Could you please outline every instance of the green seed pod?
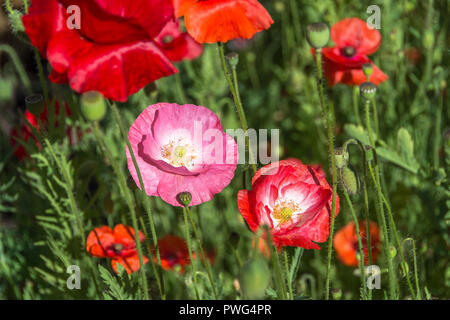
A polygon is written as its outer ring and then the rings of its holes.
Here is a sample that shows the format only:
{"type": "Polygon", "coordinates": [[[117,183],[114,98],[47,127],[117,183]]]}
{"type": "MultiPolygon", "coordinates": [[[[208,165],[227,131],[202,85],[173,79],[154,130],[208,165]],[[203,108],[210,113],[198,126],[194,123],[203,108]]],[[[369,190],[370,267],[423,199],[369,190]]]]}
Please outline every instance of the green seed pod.
{"type": "Polygon", "coordinates": [[[228,54],[227,53],[226,58],[231,68],[236,68],[239,62],[239,56],[236,52],[232,52],[228,54]]]}
{"type": "Polygon", "coordinates": [[[183,193],[179,193],[177,197],[179,202],[186,207],[188,207],[192,200],[192,197],[191,193],[187,192],[181,192],[183,193]]]}
{"type": "Polygon", "coordinates": [[[361,95],[364,99],[369,100],[375,97],[376,96],[377,86],[371,82],[365,82],[360,85],[360,91],[361,95]]]}
{"type": "Polygon", "coordinates": [[[241,270],[240,279],[240,286],[245,298],[250,299],[260,299],[264,297],[266,289],[270,282],[271,274],[267,263],[264,259],[260,258],[252,259],[245,263],[241,270]]]}
{"type": "Polygon", "coordinates": [[[353,170],[348,167],[345,167],[340,170],[340,181],[342,186],[350,195],[354,195],[358,193],[359,189],[359,180],[356,174],[353,170]]]}
{"type": "Polygon", "coordinates": [[[310,46],[316,49],[322,48],[326,46],[329,40],[330,36],[330,31],[328,25],[324,23],[314,23],[307,26],[307,35],[306,33],[308,44],[309,42],[310,46]]]}
{"type": "Polygon", "coordinates": [[[347,167],[349,159],[349,155],[348,151],[341,147],[335,149],[335,154],[336,166],[338,169],[342,169],[345,167],[347,167]]]}
{"type": "Polygon", "coordinates": [[[362,66],[362,70],[367,79],[369,80],[371,75],[373,72],[373,65],[370,63],[366,63],[362,66]]]}
{"type": "Polygon", "coordinates": [[[390,246],[389,251],[391,257],[394,258],[395,258],[397,254],[397,250],[394,246],[390,246]]]}
{"type": "Polygon", "coordinates": [[[83,115],[87,120],[92,121],[100,121],[105,117],[107,109],[106,103],[103,97],[100,93],[95,91],[91,91],[83,94],[81,98],[81,111],[83,115]]]}
{"type": "Polygon", "coordinates": [[[45,104],[43,96],[40,94],[35,94],[26,97],[25,100],[27,110],[37,117],[39,117],[42,112],[43,112],[45,108],[45,104]]]}
{"type": "Polygon", "coordinates": [[[340,300],[342,297],[342,290],[340,289],[333,289],[332,292],[331,291],[334,300],[340,300]]]}

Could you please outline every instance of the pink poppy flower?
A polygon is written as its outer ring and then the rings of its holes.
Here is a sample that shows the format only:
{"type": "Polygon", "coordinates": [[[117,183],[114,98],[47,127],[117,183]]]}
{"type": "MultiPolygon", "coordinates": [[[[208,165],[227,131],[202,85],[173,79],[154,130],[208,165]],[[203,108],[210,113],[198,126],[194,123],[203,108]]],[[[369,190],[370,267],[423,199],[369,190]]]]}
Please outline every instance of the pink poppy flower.
{"type": "MultiPolygon", "coordinates": [[[[305,165],[296,159],[289,159],[265,166],[256,173],[252,180],[252,190],[239,190],[238,195],[238,208],[250,228],[254,233],[262,224],[268,226],[271,231],[274,245],[278,247],[289,246],[302,247],[308,249],[321,249],[315,242],[323,242],[327,240],[329,233],[329,215],[331,211],[332,199],[332,191],[320,166],[313,166],[305,165]]],[[[339,210],[339,200],[337,196],[335,214],[336,216],[339,210]]]]}
{"type": "MultiPolygon", "coordinates": [[[[178,200],[178,195],[183,192],[189,192],[193,196],[190,205],[197,205],[212,199],[214,195],[220,192],[231,182],[236,168],[238,157],[237,144],[231,136],[224,133],[219,118],[210,110],[202,106],[161,103],[147,107],[139,116],[130,128],[129,137],[138,165],[140,169],[147,194],[151,196],[158,196],[173,206],[183,206],[178,200]]],[[[136,184],[140,186],[138,177],[131,157],[127,149],[128,168],[136,184]]]]}

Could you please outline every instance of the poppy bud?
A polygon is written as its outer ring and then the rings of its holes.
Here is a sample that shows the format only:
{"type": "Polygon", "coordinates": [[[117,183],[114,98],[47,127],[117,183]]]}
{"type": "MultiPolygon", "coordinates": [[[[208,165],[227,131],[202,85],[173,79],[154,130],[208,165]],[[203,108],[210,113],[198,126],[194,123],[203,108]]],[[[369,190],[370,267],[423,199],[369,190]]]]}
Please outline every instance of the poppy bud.
{"type": "Polygon", "coordinates": [[[264,297],[266,289],[270,282],[271,274],[267,262],[263,259],[259,258],[255,258],[245,263],[241,271],[240,282],[240,286],[243,293],[246,298],[251,299],[259,299],[264,297]]]}
{"type": "Polygon", "coordinates": [[[314,23],[307,26],[307,40],[311,47],[315,48],[317,49],[322,48],[327,45],[328,42],[330,37],[330,31],[328,25],[324,23],[314,23]]]}
{"type": "Polygon", "coordinates": [[[178,201],[183,205],[186,207],[188,207],[192,200],[192,197],[191,193],[187,192],[183,192],[178,194],[178,201]]]}
{"type": "Polygon", "coordinates": [[[42,95],[40,94],[36,94],[28,96],[25,99],[26,106],[27,110],[37,117],[39,117],[42,112],[44,111],[45,107],[44,99],[42,95]]]}
{"type": "Polygon", "coordinates": [[[373,72],[373,67],[371,63],[365,63],[364,65],[363,63],[362,70],[367,79],[369,80],[371,75],[373,72]]]}
{"type": "Polygon", "coordinates": [[[394,246],[390,246],[389,251],[391,257],[394,258],[396,257],[397,253],[397,251],[395,247],[394,246]]]}
{"type": "Polygon", "coordinates": [[[14,33],[25,32],[25,29],[22,20],[23,13],[19,11],[14,9],[13,9],[11,13],[9,15],[9,19],[12,30],[14,33]]]}
{"type": "Polygon", "coordinates": [[[236,249],[239,243],[240,237],[238,233],[234,232],[233,231],[230,235],[229,240],[230,243],[233,248],[236,249]]]}
{"type": "Polygon", "coordinates": [[[351,195],[354,195],[358,193],[359,187],[359,180],[356,174],[353,170],[348,167],[345,167],[340,170],[340,179],[342,187],[351,195]]]}
{"type": "Polygon", "coordinates": [[[87,120],[92,121],[100,121],[105,117],[107,109],[105,101],[102,95],[98,92],[94,91],[89,91],[91,92],[84,93],[81,98],[81,111],[83,115],[87,120]]]}
{"type": "Polygon", "coordinates": [[[335,149],[335,154],[336,166],[338,169],[342,169],[345,167],[347,167],[349,159],[349,155],[348,151],[341,147],[335,149]]]}
{"type": "Polygon", "coordinates": [[[239,62],[239,55],[235,52],[233,52],[226,55],[226,58],[231,68],[236,68],[239,62]]]}
{"type": "Polygon", "coordinates": [[[377,89],[377,86],[371,82],[365,82],[360,85],[360,91],[361,95],[364,99],[369,100],[375,97],[377,89]]]}

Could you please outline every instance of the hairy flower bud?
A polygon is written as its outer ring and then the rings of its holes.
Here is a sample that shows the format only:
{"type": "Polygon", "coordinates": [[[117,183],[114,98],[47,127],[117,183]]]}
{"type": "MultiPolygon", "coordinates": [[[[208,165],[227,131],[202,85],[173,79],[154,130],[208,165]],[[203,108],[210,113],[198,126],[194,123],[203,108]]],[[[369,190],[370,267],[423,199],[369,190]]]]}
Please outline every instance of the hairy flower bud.
{"type": "Polygon", "coordinates": [[[336,166],[338,169],[342,169],[345,167],[347,167],[349,159],[349,155],[348,151],[341,147],[335,149],[335,154],[336,166]]]}
{"type": "Polygon", "coordinates": [[[358,193],[359,189],[359,180],[356,174],[353,170],[348,167],[345,167],[340,170],[340,179],[342,187],[351,195],[354,195],[358,193]]]}
{"type": "Polygon", "coordinates": [[[329,40],[330,36],[330,31],[328,25],[324,23],[314,23],[307,26],[307,35],[306,33],[308,44],[309,42],[310,46],[316,49],[322,48],[326,46],[329,40]]]}

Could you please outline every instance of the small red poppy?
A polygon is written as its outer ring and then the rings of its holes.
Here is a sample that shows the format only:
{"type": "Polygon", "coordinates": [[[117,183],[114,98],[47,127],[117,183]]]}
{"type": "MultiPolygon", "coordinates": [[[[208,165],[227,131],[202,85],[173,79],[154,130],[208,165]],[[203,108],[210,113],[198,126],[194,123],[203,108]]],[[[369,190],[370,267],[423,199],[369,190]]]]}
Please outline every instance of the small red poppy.
{"type": "Polygon", "coordinates": [[[381,36],[378,30],[369,28],[366,22],[358,18],[346,18],[333,25],[331,29],[331,39],[335,42],[335,46],[322,49],[324,60],[324,73],[331,87],[339,83],[350,85],[359,85],[367,81],[367,77],[363,74],[362,67],[365,64],[372,64],[373,70],[369,81],[377,85],[382,82],[387,80],[388,76],[379,69],[368,57],[370,55],[376,52],[381,42],[381,36]]]}
{"type": "MultiPolygon", "coordinates": [[[[315,242],[324,242],[329,236],[329,215],[331,211],[332,199],[332,191],[320,166],[312,166],[304,165],[299,159],[289,159],[265,166],[256,173],[252,180],[252,190],[239,190],[238,195],[238,208],[251,230],[255,232],[260,226],[265,225],[271,230],[273,241],[276,247],[289,246],[295,246],[310,249],[321,249],[315,242]]],[[[339,199],[337,196],[336,201],[335,216],[339,210],[339,199]]]]}
{"type": "MultiPolygon", "coordinates": [[[[354,267],[358,266],[358,262],[356,254],[359,250],[355,226],[354,222],[351,222],[336,232],[333,243],[336,250],[338,259],[345,265],[354,267]]],[[[380,240],[379,235],[379,230],[377,224],[371,221],[369,225],[370,231],[372,260],[373,264],[377,259],[379,251],[379,244],[380,240]]],[[[368,265],[368,248],[367,244],[366,221],[360,221],[359,224],[360,232],[363,248],[365,265],[368,265]]]]}
{"type": "Polygon", "coordinates": [[[256,33],[269,28],[273,22],[272,18],[265,8],[256,0],[173,0],[175,9],[175,14],[178,18],[184,16],[186,28],[190,35],[199,43],[210,43],[225,42],[237,38],[249,39],[256,33]]]}
{"type": "MultiPolygon", "coordinates": [[[[161,264],[162,268],[166,270],[173,270],[176,266],[180,266],[180,272],[184,272],[184,266],[188,265],[190,264],[190,260],[188,248],[184,239],[173,235],[168,235],[158,240],[159,252],[160,250],[161,264]]],[[[155,259],[155,264],[156,262],[156,256],[155,259]]]]}
{"type": "MultiPolygon", "coordinates": [[[[121,264],[126,270],[128,274],[135,272],[140,268],[139,258],[137,253],[134,230],[133,228],[122,224],[118,224],[112,229],[107,226],[96,228],[90,232],[87,238],[86,250],[94,257],[105,258],[110,258],[114,270],[117,274],[117,263],[121,264]]],[[[141,243],[145,238],[143,233],[139,231],[139,236],[141,243]]],[[[148,258],[144,256],[143,259],[144,264],[148,263],[148,258]]]]}

